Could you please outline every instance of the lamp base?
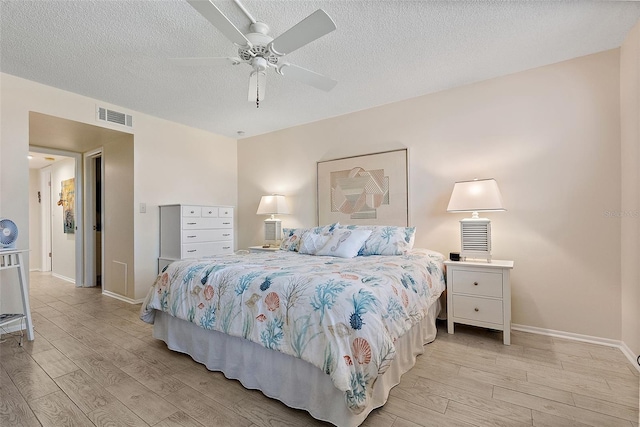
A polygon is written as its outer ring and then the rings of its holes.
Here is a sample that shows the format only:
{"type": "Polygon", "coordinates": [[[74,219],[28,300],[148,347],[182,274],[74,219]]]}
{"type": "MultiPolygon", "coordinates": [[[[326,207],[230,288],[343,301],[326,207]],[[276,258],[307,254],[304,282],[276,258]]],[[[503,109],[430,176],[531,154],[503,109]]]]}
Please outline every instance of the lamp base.
{"type": "Polygon", "coordinates": [[[460,255],[465,261],[468,257],[472,258],[485,259],[491,263],[491,221],[486,218],[465,218],[460,220],[461,240],[461,251],[460,255]]]}
{"type": "Polygon", "coordinates": [[[281,220],[275,218],[273,219],[269,218],[264,221],[265,231],[265,245],[268,242],[276,242],[281,240],[282,234],[281,220]]]}

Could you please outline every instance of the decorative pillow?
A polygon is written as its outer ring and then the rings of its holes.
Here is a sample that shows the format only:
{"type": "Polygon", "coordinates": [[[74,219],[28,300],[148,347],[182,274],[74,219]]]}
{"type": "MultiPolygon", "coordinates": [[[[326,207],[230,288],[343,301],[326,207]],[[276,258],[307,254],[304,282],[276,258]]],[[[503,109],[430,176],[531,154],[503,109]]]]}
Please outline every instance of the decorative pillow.
{"type": "Polygon", "coordinates": [[[316,255],[325,256],[333,256],[345,258],[352,258],[357,256],[364,243],[371,234],[371,230],[358,230],[338,229],[333,231],[330,238],[322,248],[316,252],[316,255]]]}
{"type": "Polygon", "coordinates": [[[413,247],[415,239],[415,227],[381,226],[377,226],[341,225],[340,229],[361,230],[363,229],[372,231],[371,235],[366,241],[358,255],[368,256],[371,255],[403,255],[409,252],[413,247]]]}
{"type": "Polygon", "coordinates": [[[339,226],[339,223],[336,223],[328,225],[311,228],[283,228],[283,241],[281,242],[280,249],[287,251],[298,251],[302,236],[306,233],[318,234],[318,235],[332,232],[335,228],[339,226]]]}
{"type": "Polygon", "coordinates": [[[331,237],[331,233],[329,232],[318,234],[308,231],[303,234],[299,244],[298,253],[303,254],[316,255],[317,251],[321,249],[327,242],[331,237]]]}
{"type": "Polygon", "coordinates": [[[283,239],[280,246],[280,250],[291,251],[296,251],[297,249],[302,235],[306,229],[300,228],[283,228],[283,239]]]}

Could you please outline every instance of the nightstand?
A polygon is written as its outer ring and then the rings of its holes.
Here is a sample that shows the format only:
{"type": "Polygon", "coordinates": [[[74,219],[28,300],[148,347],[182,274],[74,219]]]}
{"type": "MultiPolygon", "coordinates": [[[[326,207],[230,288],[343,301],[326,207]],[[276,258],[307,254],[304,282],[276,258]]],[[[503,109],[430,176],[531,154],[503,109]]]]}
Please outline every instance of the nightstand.
{"type": "Polygon", "coordinates": [[[503,341],[504,345],[510,345],[511,315],[511,295],[510,272],[514,265],[513,261],[503,260],[492,260],[492,262],[450,261],[444,261],[447,268],[447,302],[448,334],[454,334],[454,322],[503,331],[503,341]]]}
{"type": "Polygon", "coordinates": [[[251,253],[266,252],[274,252],[280,250],[280,248],[278,247],[265,247],[267,248],[260,246],[253,246],[248,248],[251,253]]]}

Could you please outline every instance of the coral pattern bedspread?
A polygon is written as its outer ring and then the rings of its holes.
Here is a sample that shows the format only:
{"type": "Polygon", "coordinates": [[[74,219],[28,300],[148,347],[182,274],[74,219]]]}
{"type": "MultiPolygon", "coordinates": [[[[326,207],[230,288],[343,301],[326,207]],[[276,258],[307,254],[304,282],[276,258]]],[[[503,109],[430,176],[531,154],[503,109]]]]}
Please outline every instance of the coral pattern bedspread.
{"type": "Polygon", "coordinates": [[[359,413],[366,404],[377,376],[384,373],[395,354],[395,341],[423,317],[445,288],[442,254],[424,249],[414,249],[406,255],[341,258],[304,255],[287,251],[186,260],[172,263],[158,277],[141,308],[141,320],[153,324],[155,310],[160,310],[208,329],[247,339],[263,346],[307,361],[330,375],[335,387],[344,392],[347,405],[355,413],[359,413]]]}

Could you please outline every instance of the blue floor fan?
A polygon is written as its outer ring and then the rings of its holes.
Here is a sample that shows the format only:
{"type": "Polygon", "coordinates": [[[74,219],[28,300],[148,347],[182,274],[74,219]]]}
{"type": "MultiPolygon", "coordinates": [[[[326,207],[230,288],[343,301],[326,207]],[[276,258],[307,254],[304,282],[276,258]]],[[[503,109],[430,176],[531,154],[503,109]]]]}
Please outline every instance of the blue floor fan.
{"type": "Polygon", "coordinates": [[[12,220],[4,218],[0,218],[0,251],[5,250],[16,249],[16,242],[18,234],[18,229],[16,224],[12,220]]]}

